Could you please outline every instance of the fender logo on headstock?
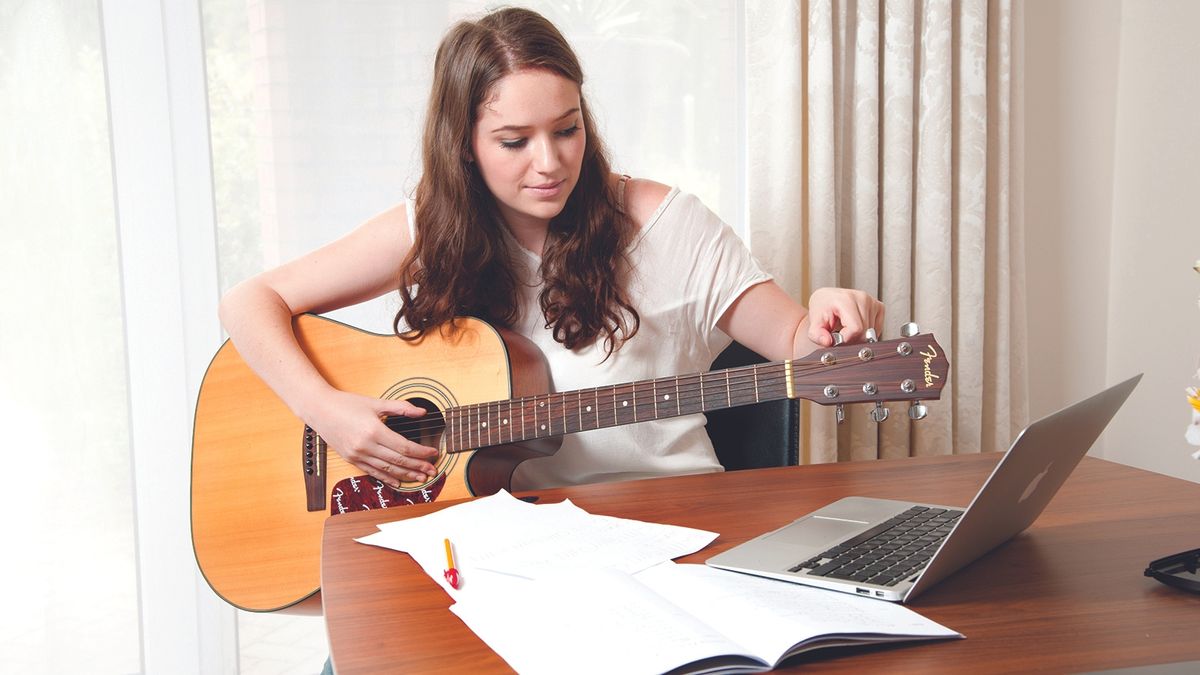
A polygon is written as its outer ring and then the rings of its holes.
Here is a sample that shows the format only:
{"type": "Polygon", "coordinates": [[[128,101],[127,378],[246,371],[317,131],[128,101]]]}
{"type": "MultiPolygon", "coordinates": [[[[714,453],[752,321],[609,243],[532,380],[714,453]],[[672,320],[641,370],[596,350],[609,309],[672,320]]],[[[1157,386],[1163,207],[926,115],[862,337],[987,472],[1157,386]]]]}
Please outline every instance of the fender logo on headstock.
{"type": "Polygon", "coordinates": [[[917,353],[923,357],[924,369],[924,380],[927,388],[932,387],[934,379],[940,379],[940,377],[932,372],[931,363],[938,355],[935,349],[932,345],[927,345],[928,352],[922,351],[917,353]]]}

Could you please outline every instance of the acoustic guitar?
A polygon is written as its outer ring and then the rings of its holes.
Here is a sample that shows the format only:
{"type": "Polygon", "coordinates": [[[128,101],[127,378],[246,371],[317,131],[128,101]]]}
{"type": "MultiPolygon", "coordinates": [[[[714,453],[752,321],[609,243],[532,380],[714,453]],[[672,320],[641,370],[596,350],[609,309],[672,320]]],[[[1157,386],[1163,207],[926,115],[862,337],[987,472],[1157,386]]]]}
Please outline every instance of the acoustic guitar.
{"type": "Polygon", "coordinates": [[[938,399],[949,365],[931,334],[823,349],[798,359],[572,391],[548,393],[548,370],[541,352],[527,339],[473,318],[458,319],[414,342],[364,331],[319,316],[302,314],[293,321],[298,342],[319,371],[335,388],[386,399],[405,399],[428,410],[422,418],[390,417],[384,423],[413,440],[440,449],[434,479],[404,484],[397,491],[367,476],[336,453],[252,372],[228,340],[217,352],[204,377],[198,397],[193,434],[191,512],[193,546],[200,569],[213,590],[228,602],[244,610],[265,612],[292,608],[319,592],[319,557],[323,521],[332,514],[489,494],[508,487],[512,472],[521,461],[553,453],[564,434],[786,398],[801,398],[827,405],[875,401],[878,414],[882,401],[938,399]]]}

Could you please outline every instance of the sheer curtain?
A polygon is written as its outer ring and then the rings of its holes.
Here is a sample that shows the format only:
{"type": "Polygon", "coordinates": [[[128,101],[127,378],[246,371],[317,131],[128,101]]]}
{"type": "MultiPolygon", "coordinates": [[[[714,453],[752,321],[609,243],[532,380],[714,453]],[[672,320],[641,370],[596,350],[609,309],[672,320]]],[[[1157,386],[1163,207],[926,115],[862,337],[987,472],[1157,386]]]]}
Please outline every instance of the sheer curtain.
{"type": "Polygon", "coordinates": [[[802,298],[821,286],[849,286],[873,292],[886,303],[889,315],[884,337],[897,337],[899,324],[912,319],[934,334],[949,356],[952,369],[939,401],[929,405],[929,418],[911,423],[900,404],[882,425],[869,420],[867,408],[852,406],[840,427],[828,409],[805,405],[803,459],[814,462],[1003,449],[1027,419],[1019,137],[1019,67],[1013,59],[1020,5],[1004,0],[857,0],[810,0],[797,6],[753,1],[747,11],[748,42],[749,218],[750,245],[790,293],[802,298]]]}
{"type": "MultiPolygon", "coordinates": [[[[420,171],[416,148],[435,44],[453,19],[485,8],[482,1],[194,0],[132,3],[116,0],[18,0],[0,3],[0,268],[9,319],[0,335],[0,419],[9,439],[9,494],[13,503],[0,570],[11,581],[0,640],[0,672],[317,672],[328,653],[321,619],[237,613],[213,595],[195,568],[188,529],[191,420],[200,379],[222,336],[214,311],[220,292],[249,275],[339,236],[365,218],[405,197],[420,171]]],[[[579,51],[590,79],[586,89],[621,171],[670,183],[695,193],[737,228],[744,222],[739,143],[744,116],[738,80],[742,55],[741,3],[637,2],[530,2],[560,26],[579,51]]],[[[346,310],[339,318],[365,328],[388,331],[392,306],[384,301],[346,310]]]]}
{"type": "MultiPolygon", "coordinates": [[[[286,2],[282,0],[204,0],[203,10],[221,288],[345,234],[351,227],[408,196],[419,178],[419,138],[435,48],[446,28],[459,18],[479,13],[491,2],[286,2]]],[[[676,184],[695,193],[737,227],[741,224],[740,167],[737,143],[742,101],[736,96],[741,34],[737,3],[633,2],[525,2],[560,27],[579,53],[587,77],[586,92],[620,171],[676,184]]],[[[278,668],[278,652],[262,648],[286,635],[289,642],[317,646],[296,660],[311,663],[325,645],[321,619],[238,613],[243,670],[278,668]]],[[[377,332],[389,332],[395,298],[387,298],[333,313],[342,321],[377,332]]]]}
{"type": "Polygon", "coordinates": [[[63,2],[0,3],[0,285],[5,306],[4,330],[0,330],[0,427],[4,430],[7,513],[0,573],[7,582],[0,622],[0,672],[134,672],[140,669],[135,521],[132,492],[127,367],[123,335],[120,249],[115,224],[100,17],[95,3],[63,2]]]}

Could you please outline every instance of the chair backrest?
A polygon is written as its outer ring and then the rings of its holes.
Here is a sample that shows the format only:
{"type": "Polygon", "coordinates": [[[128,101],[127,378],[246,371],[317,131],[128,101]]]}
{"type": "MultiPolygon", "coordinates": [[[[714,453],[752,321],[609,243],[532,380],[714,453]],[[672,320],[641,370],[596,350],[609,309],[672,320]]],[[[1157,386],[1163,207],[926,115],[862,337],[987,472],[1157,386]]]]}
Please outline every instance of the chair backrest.
{"type": "MultiPolygon", "coordinates": [[[[719,460],[726,470],[732,470],[795,465],[799,463],[799,399],[784,399],[715,411],[707,413],[707,430],[719,460]]],[[[712,365],[713,370],[765,362],[764,358],[737,342],[733,343],[720,353],[712,365]]]]}

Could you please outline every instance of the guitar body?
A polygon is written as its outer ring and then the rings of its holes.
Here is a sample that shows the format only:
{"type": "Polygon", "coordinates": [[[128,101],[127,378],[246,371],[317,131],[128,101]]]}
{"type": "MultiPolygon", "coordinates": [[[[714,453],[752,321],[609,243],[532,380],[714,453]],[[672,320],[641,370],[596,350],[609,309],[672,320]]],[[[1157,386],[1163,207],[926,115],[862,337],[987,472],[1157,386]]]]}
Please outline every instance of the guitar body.
{"type": "MultiPolygon", "coordinates": [[[[248,611],[275,611],[295,606],[318,593],[321,531],[329,514],[489,494],[506,487],[517,463],[558,449],[554,443],[499,446],[480,451],[441,453],[435,463],[439,473],[433,480],[393,490],[368,477],[328,448],[248,367],[228,340],[211,362],[199,392],[193,438],[191,513],[193,543],[198,565],[213,590],[229,603],[248,611]]],[[[549,380],[544,358],[531,342],[475,319],[458,319],[453,330],[430,331],[419,343],[364,331],[314,315],[301,315],[293,323],[299,343],[322,375],[336,388],[378,398],[410,400],[431,410],[430,417],[450,407],[546,392],[549,380]]],[[[421,436],[418,441],[438,448],[438,438],[421,436]]]]}

